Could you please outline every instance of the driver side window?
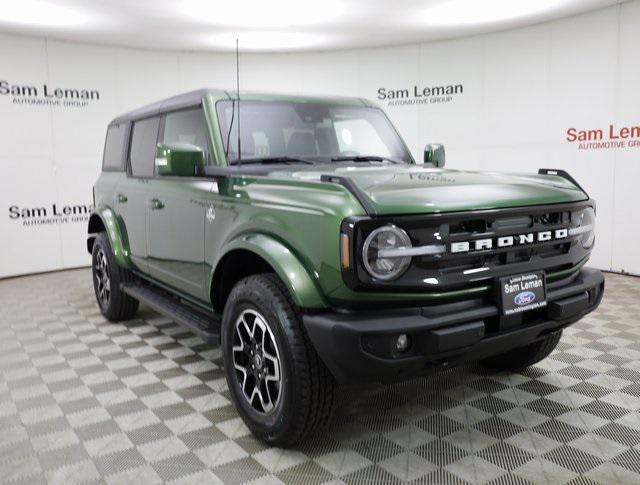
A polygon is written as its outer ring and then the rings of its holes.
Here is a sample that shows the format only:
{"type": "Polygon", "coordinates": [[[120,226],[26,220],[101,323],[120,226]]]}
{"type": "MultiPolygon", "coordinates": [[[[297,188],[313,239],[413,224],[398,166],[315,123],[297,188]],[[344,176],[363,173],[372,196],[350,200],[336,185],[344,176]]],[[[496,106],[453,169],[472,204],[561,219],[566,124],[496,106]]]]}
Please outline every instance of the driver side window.
{"type": "Polygon", "coordinates": [[[159,143],[170,146],[189,148],[196,148],[202,151],[205,155],[206,164],[211,164],[212,160],[207,127],[203,111],[201,108],[195,108],[165,114],[164,129],[159,143]]]}

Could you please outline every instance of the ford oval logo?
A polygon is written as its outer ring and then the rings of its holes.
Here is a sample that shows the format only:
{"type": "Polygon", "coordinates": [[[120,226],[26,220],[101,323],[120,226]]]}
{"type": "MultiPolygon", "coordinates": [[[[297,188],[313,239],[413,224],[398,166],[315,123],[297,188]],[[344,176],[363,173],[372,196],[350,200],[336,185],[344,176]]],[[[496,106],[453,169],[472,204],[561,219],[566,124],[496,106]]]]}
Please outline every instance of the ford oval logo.
{"type": "Polygon", "coordinates": [[[534,292],[530,291],[523,291],[525,292],[518,293],[514,298],[514,303],[519,306],[523,306],[529,304],[534,301],[536,297],[534,292]]]}

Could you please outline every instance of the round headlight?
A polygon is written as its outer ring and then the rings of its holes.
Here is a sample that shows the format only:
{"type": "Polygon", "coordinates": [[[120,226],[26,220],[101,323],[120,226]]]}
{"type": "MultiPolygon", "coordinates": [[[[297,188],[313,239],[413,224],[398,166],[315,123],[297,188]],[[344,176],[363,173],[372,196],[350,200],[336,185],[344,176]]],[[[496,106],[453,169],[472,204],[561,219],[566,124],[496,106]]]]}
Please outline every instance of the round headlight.
{"type": "Polygon", "coordinates": [[[580,241],[583,248],[588,249],[593,247],[595,240],[595,212],[593,208],[588,207],[573,214],[572,221],[572,226],[569,230],[569,235],[580,235],[580,241]]]}
{"type": "Polygon", "coordinates": [[[412,257],[397,255],[385,250],[408,248],[412,246],[410,238],[405,231],[393,225],[387,225],[376,229],[369,234],[364,243],[362,252],[363,258],[363,264],[368,273],[374,278],[379,280],[386,281],[392,280],[398,277],[406,270],[410,263],[412,257]],[[382,257],[386,251],[387,255],[382,257]]]}

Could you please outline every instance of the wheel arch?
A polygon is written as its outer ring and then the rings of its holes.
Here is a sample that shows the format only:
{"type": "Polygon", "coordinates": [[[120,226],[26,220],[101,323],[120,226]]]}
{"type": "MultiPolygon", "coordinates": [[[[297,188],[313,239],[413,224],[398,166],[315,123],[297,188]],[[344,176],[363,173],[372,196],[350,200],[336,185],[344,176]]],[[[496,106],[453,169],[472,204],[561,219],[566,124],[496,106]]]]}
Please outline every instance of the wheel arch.
{"type": "Polygon", "coordinates": [[[222,313],[226,300],[234,285],[241,279],[249,275],[269,272],[275,272],[284,283],[291,295],[296,305],[302,308],[324,308],[328,306],[320,290],[298,258],[284,244],[270,236],[263,234],[252,234],[239,237],[227,245],[212,272],[209,291],[211,302],[215,311],[222,313]]]}
{"type": "Polygon", "coordinates": [[[126,242],[126,238],[122,231],[117,218],[113,210],[107,207],[102,207],[96,209],[91,215],[88,222],[87,251],[91,254],[93,249],[93,245],[97,233],[104,232],[107,234],[113,253],[118,264],[123,267],[130,269],[132,266],[129,257],[129,253],[126,242]]]}

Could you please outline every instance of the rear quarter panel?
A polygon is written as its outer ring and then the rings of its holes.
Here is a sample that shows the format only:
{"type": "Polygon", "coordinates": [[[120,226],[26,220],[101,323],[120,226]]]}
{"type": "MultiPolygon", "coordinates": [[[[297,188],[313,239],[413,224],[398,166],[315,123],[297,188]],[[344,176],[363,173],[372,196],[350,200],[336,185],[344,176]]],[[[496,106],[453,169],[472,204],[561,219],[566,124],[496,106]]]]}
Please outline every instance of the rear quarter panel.
{"type": "MultiPolygon", "coordinates": [[[[128,243],[125,229],[115,209],[115,203],[118,186],[121,180],[126,175],[122,172],[114,172],[107,171],[101,173],[94,186],[94,209],[92,217],[96,216],[100,218],[105,228],[111,244],[111,246],[117,261],[120,265],[128,268],[132,266],[129,258],[128,243]]],[[[91,230],[89,230],[89,238],[92,237],[91,230]]]]}

